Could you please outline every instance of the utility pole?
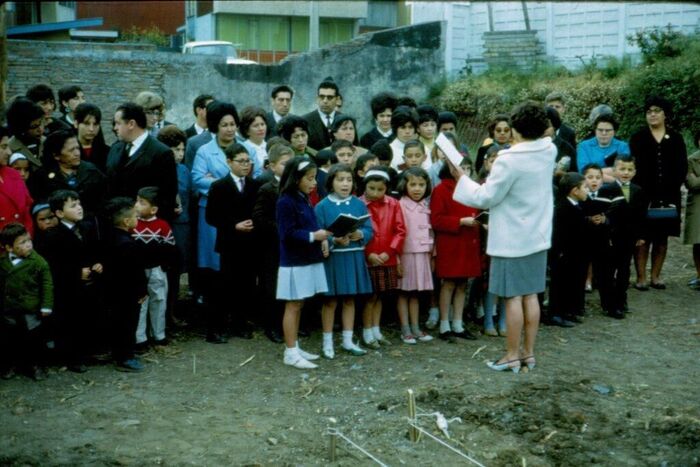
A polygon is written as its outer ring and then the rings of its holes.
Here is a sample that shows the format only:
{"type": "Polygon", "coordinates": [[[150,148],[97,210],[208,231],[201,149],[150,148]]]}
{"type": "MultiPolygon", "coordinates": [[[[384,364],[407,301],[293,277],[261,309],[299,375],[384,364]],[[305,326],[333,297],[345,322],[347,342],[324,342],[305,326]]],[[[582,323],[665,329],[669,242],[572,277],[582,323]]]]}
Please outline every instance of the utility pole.
{"type": "Polygon", "coordinates": [[[315,50],[319,48],[319,6],[317,0],[310,0],[309,19],[309,51],[315,50]]]}

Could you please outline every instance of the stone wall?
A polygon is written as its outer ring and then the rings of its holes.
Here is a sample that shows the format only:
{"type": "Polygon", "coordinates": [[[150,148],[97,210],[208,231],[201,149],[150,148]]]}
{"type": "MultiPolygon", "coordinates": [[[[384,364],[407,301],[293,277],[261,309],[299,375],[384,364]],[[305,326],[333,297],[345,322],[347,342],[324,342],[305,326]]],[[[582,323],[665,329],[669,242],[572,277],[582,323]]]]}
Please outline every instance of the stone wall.
{"type": "Polygon", "coordinates": [[[484,50],[483,57],[486,63],[490,66],[514,66],[523,69],[528,69],[540,61],[545,60],[545,54],[542,45],[538,39],[536,30],[515,30],[511,31],[498,31],[486,32],[483,34],[484,44],[484,50]]]}
{"type": "Polygon", "coordinates": [[[425,98],[431,85],[444,76],[445,22],[433,22],[361,35],[349,42],[325,47],[316,51],[292,56],[275,65],[227,65],[218,58],[157,51],[153,46],[9,40],[8,99],[23,93],[33,84],[45,83],[57,90],[64,85],[77,84],[83,88],[88,101],[97,104],[103,110],[103,128],[109,141],[112,136],[109,126],[117,104],[133,99],[141,91],[150,90],[163,96],[166,102],[166,118],[184,128],[193,122],[192,101],[200,93],[211,93],[219,99],[233,102],[240,109],[249,105],[259,105],[268,110],[270,91],[278,84],[287,83],[296,90],[292,111],[298,115],[314,109],[317,84],[325,77],[332,76],[338,84],[344,99],[343,111],[357,118],[361,133],[372,126],[369,99],[377,92],[389,90],[401,95],[411,95],[419,102],[425,98]]]}

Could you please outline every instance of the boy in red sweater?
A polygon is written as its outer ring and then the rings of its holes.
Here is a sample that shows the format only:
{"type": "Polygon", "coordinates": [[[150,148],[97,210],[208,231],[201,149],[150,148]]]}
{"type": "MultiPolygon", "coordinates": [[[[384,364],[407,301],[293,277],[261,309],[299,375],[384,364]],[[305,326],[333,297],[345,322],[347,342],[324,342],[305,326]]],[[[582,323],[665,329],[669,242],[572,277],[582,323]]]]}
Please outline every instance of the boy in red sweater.
{"type": "Polygon", "coordinates": [[[163,269],[171,262],[174,254],[176,254],[174,237],[170,226],[167,221],[157,217],[159,200],[157,187],[143,187],[138,191],[135,206],[138,218],[138,223],[132,234],[133,238],[146,244],[148,256],[146,275],[148,279],[148,298],[142,303],[136,335],[136,350],[144,350],[147,346],[147,314],[150,321],[151,334],[156,345],[163,345],[167,344],[165,331],[168,283],[166,274],[163,269]]]}

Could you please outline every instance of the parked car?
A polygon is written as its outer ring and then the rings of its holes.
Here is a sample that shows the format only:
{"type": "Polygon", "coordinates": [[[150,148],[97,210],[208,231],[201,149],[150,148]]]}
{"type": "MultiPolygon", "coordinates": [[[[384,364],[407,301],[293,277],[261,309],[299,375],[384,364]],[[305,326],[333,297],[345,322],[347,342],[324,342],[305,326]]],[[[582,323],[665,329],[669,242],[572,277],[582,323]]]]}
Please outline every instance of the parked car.
{"type": "Polygon", "coordinates": [[[237,48],[233,43],[225,41],[197,41],[193,42],[189,42],[184,45],[182,51],[183,54],[193,54],[217,56],[226,57],[226,64],[257,64],[257,62],[245,59],[239,58],[237,48]]]}

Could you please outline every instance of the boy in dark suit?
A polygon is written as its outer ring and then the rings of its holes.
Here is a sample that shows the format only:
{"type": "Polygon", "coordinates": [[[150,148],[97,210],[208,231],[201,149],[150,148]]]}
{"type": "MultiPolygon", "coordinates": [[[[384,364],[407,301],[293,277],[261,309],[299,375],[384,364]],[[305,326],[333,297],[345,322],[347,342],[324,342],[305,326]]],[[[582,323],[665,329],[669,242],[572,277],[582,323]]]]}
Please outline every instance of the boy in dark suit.
{"type": "Polygon", "coordinates": [[[92,339],[95,339],[94,324],[99,322],[99,300],[100,294],[98,290],[103,269],[101,262],[96,230],[93,224],[83,220],[84,214],[78,193],[70,190],[58,190],[49,197],[49,207],[59,220],[58,225],[48,230],[43,251],[52,271],[55,294],[55,312],[52,318],[55,327],[57,346],[69,370],[81,373],[86,371],[85,363],[92,339]]]}
{"type": "Polygon", "coordinates": [[[551,257],[551,279],[549,293],[548,324],[564,327],[575,327],[574,319],[584,307],[584,291],[588,262],[588,239],[586,235],[586,220],[581,205],[587,198],[588,192],[583,176],[575,172],[569,172],[561,177],[559,184],[559,199],[556,206],[554,217],[551,257]]]}
{"type": "Polygon", "coordinates": [[[109,245],[106,250],[105,265],[106,296],[111,332],[112,353],[117,371],[136,372],[143,370],[143,366],[134,355],[134,343],[141,305],[147,299],[147,278],[145,273],[146,265],[146,254],[144,244],[134,240],[131,234],[138,221],[133,199],[125,197],[118,197],[109,201],[106,207],[106,211],[112,223],[112,228],[109,245]]]}
{"type": "Polygon", "coordinates": [[[0,257],[0,374],[4,380],[13,377],[13,364],[19,369],[26,370],[29,376],[36,380],[45,379],[45,373],[38,365],[39,357],[43,343],[40,332],[42,321],[52,313],[53,303],[53,288],[50,270],[45,260],[33,250],[31,238],[25,227],[18,223],[11,223],[4,227],[0,233],[0,245],[5,254],[0,257]]]}
{"type": "Polygon", "coordinates": [[[630,265],[634,252],[635,246],[640,246],[644,244],[642,228],[646,211],[646,206],[641,187],[631,182],[636,173],[636,165],[635,160],[632,156],[622,155],[615,159],[613,170],[613,175],[616,179],[614,183],[605,184],[600,190],[600,195],[615,200],[608,214],[611,224],[611,232],[612,252],[611,256],[613,301],[615,308],[624,312],[628,312],[627,297],[627,290],[630,278],[630,265]]]}
{"type": "Polygon", "coordinates": [[[247,322],[247,315],[255,304],[256,274],[251,266],[257,262],[255,247],[254,226],[252,219],[253,208],[260,184],[250,177],[251,171],[251,158],[246,148],[238,143],[233,143],[223,150],[231,173],[212,183],[210,187],[205,215],[208,223],[217,229],[215,249],[220,255],[220,271],[215,303],[210,313],[207,340],[213,343],[225,342],[224,331],[227,318],[227,310],[234,309],[230,316],[232,335],[244,338],[251,338],[252,334],[247,322]]]}
{"type": "Polygon", "coordinates": [[[264,322],[266,336],[275,343],[283,342],[281,331],[282,318],[285,303],[276,299],[277,277],[279,266],[279,239],[276,221],[276,205],[279,195],[279,183],[286,164],[293,156],[292,152],[279,144],[269,151],[269,169],[273,175],[272,180],[262,185],[257,195],[252,214],[252,218],[255,229],[259,254],[259,274],[263,307],[265,311],[264,322]]]}

